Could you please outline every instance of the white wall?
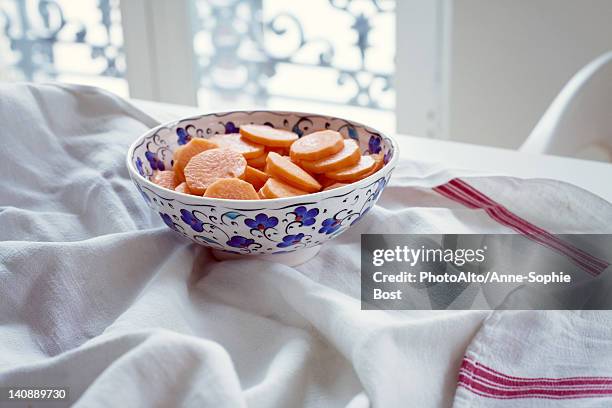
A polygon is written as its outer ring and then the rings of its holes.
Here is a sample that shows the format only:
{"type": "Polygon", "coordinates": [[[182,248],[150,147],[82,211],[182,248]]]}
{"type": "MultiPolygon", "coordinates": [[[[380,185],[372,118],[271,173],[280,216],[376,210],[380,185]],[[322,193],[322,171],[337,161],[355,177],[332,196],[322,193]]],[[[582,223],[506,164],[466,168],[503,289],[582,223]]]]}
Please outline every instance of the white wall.
{"type": "Polygon", "coordinates": [[[475,143],[517,148],[528,135],[555,96],[576,71],[599,55],[612,48],[612,0],[452,0],[450,4],[450,66],[447,129],[449,139],[475,143]]]}

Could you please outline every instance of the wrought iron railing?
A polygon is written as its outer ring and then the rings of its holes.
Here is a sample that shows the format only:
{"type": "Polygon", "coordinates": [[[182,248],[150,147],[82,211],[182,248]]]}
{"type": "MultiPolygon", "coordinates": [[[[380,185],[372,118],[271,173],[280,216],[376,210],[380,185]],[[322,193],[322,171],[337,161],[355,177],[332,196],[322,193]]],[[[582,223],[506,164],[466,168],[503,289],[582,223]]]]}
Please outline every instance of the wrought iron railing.
{"type": "Polygon", "coordinates": [[[61,75],[100,76],[119,78],[124,76],[125,65],[122,44],[119,5],[119,0],[96,0],[73,2],[57,0],[0,0],[0,52],[2,56],[1,69],[14,71],[12,76],[24,80],[35,80],[54,79],[61,75]],[[67,12],[79,8],[85,11],[85,17],[97,16],[97,21],[92,22],[91,18],[81,19],[79,15],[67,16],[67,12]],[[57,57],[60,52],[67,59],[59,67],[57,57]],[[84,55],[88,60],[83,60],[84,55]]]}
{"type": "MultiPolygon", "coordinates": [[[[395,103],[393,84],[395,39],[393,31],[395,20],[395,0],[314,0],[289,2],[280,0],[192,0],[193,32],[199,85],[221,96],[249,95],[259,102],[275,97],[358,106],[383,111],[392,111],[395,103]]],[[[10,68],[16,78],[27,80],[64,79],[69,76],[108,78],[125,78],[125,64],[119,0],[0,0],[0,79],[8,75],[2,71],[10,68]]],[[[194,61],[172,61],[190,64],[194,61]]]]}
{"type": "MultiPolygon", "coordinates": [[[[372,49],[371,35],[374,31],[381,28],[380,24],[394,24],[395,0],[337,0],[298,2],[250,0],[217,1],[211,0],[195,0],[196,9],[195,36],[196,53],[198,57],[200,82],[203,87],[230,96],[237,92],[246,93],[260,100],[275,96],[347,104],[377,109],[392,110],[394,106],[393,86],[394,54],[389,55],[382,68],[372,67],[367,58],[372,49]],[[353,43],[336,43],[333,38],[324,38],[315,31],[310,18],[310,32],[305,27],[304,7],[315,8],[320,15],[343,14],[337,17],[338,23],[334,30],[354,39],[353,43]],[[309,87],[320,86],[319,90],[307,92],[310,96],[293,92],[271,91],[271,83],[276,80],[290,82],[296,87],[307,80],[309,87]],[[280,71],[288,66],[299,68],[300,75],[293,73],[293,78],[280,78],[289,75],[280,71]],[[281,52],[274,50],[270,43],[283,38],[285,51],[281,52]],[[358,51],[350,58],[338,57],[351,47],[358,51]],[[327,97],[339,93],[345,96],[340,99],[327,97]],[[280,9],[268,17],[268,9],[280,9]]],[[[385,48],[394,50],[394,34],[383,39],[385,48]]]]}

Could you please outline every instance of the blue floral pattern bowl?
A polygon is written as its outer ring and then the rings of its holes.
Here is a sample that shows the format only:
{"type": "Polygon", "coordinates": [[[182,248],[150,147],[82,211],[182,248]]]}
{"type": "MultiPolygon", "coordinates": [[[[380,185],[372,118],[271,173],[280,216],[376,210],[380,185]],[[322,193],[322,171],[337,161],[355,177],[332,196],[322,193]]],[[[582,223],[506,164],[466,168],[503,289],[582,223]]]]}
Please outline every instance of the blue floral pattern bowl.
{"type": "Polygon", "coordinates": [[[317,246],[337,236],[359,221],[374,205],[388,182],[399,155],[397,145],[392,138],[376,130],[354,122],[338,118],[314,114],[276,111],[236,111],[197,116],[162,125],[148,131],[133,143],[127,154],[127,165],[132,179],[148,206],[159,215],[166,225],[178,234],[199,244],[218,250],[241,255],[262,255],[284,253],[317,246]],[[344,137],[357,141],[363,154],[383,152],[385,165],[382,169],[362,180],[340,188],[302,196],[270,200],[241,201],[200,197],[167,190],[152,183],[150,178],[156,170],[172,169],[173,150],[196,137],[207,138],[218,133],[236,133],[242,124],[263,124],[283,129],[291,130],[301,136],[317,130],[326,129],[338,130],[344,137]]]}

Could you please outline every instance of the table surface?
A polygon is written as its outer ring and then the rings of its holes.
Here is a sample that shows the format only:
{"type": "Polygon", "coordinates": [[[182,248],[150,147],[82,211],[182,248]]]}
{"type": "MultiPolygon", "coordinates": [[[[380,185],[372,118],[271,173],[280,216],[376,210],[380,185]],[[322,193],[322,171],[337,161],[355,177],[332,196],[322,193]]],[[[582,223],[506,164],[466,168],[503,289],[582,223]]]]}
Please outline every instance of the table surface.
{"type": "MultiPolygon", "coordinates": [[[[402,157],[414,157],[420,160],[444,163],[449,168],[475,170],[494,174],[505,175],[522,178],[548,178],[567,182],[587,190],[603,198],[612,203],[612,164],[571,158],[547,155],[531,154],[513,150],[434,139],[403,135],[396,135],[402,157]]],[[[167,104],[138,100],[131,100],[134,104],[149,115],[162,122],[170,121],[182,117],[198,114],[202,112],[194,107],[167,104]]]]}

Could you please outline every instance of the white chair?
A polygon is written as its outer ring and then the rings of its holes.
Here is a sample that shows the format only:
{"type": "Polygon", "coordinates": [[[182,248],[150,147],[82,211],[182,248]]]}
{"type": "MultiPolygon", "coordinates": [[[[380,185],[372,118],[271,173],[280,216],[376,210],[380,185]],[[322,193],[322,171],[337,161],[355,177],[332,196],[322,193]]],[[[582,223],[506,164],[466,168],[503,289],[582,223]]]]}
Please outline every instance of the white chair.
{"type": "Polygon", "coordinates": [[[572,77],[552,103],[519,150],[527,152],[558,155],[612,162],[612,52],[608,52],[588,64],[572,77]]]}

